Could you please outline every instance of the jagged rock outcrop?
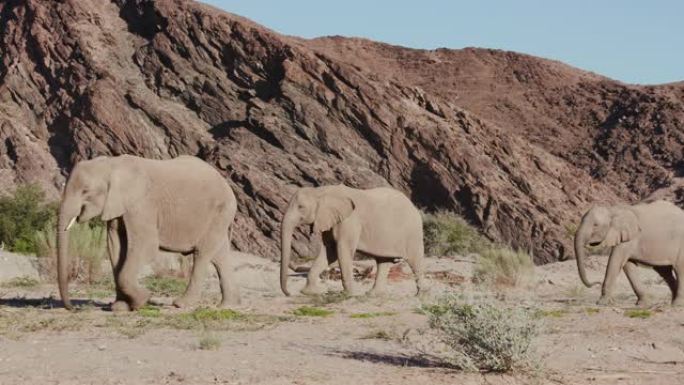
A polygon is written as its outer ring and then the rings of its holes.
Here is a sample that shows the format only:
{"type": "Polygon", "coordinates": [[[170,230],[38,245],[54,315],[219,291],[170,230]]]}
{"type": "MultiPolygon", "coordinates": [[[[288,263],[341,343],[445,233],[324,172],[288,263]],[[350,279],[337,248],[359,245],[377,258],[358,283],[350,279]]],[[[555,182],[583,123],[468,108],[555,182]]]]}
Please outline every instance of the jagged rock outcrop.
{"type": "MultiPolygon", "coordinates": [[[[538,263],[567,257],[571,242],[566,229],[593,200],[634,199],[662,185],[681,168],[682,86],[644,88],[627,86],[552,62],[517,54],[483,50],[443,51],[416,51],[359,40],[334,38],[307,40],[282,36],[247,20],[192,1],[126,1],[66,0],[62,2],[17,0],[0,3],[0,163],[5,184],[38,180],[55,196],[74,162],[101,154],[135,154],[159,159],[184,154],[198,155],[217,167],[232,183],[240,204],[234,242],[237,249],[272,257],[276,256],[280,214],[296,186],[343,183],[360,188],[389,184],[403,191],[423,208],[457,210],[493,239],[532,251],[538,263]]],[[[308,253],[305,245],[297,244],[299,253],[308,253]]]]}

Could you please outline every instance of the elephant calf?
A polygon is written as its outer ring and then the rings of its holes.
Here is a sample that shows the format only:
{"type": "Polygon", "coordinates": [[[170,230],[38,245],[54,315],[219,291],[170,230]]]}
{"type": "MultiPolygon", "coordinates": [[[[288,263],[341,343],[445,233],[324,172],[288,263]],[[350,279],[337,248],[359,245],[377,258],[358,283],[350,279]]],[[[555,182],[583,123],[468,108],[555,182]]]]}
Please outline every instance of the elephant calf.
{"type": "Polygon", "coordinates": [[[140,308],[149,300],[150,293],[139,285],[137,279],[141,264],[160,249],[182,253],[194,253],[194,262],[189,283],[184,295],[173,302],[179,308],[196,302],[209,261],[217,268],[220,281],[223,306],[239,302],[238,289],[232,279],[232,269],[229,265],[231,227],[237,208],[236,199],[228,183],[213,167],[196,157],[182,156],[169,160],[154,160],[124,155],[116,157],[100,157],[78,163],[69,176],[61,202],[58,224],[58,285],[65,307],[72,308],[68,293],[67,255],[68,230],[75,221],[82,223],[98,216],[107,223],[108,250],[114,274],[116,289],[116,300],[112,305],[113,312],[140,308]]]}
{"type": "Polygon", "coordinates": [[[341,184],[314,188],[301,188],[294,194],[284,215],[281,228],[281,288],[284,294],[288,296],[287,282],[293,232],[298,224],[313,224],[312,232],[322,234],[323,245],[308,274],[306,286],[301,293],[314,294],[324,292],[320,282],[320,274],[331,263],[338,259],[342,276],[343,287],[347,293],[354,294],[352,264],[354,254],[358,250],[375,257],[377,264],[376,280],[371,293],[377,294],[385,291],[387,278],[390,267],[398,259],[405,259],[414,272],[418,293],[424,288],[422,265],[424,253],[422,217],[417,209],[407,197],[399,191],[386,187],[363,190],[351,188],[341,184]]]}
{"type": "Polygon", "coordinates": [[[650,298],[638,282],[635,270],[637,264],[650,265],[667,283],[672,293],[672,304],[676,306],[684,305],[683,279],[679,279],[684,272],[684,211],[670,202],[656,201],[651,203],[638,204],[630,206],[595,206],[584,214],[574,239],[576,257],[580,278],[588,288],[600,282],[591,283],[587,280],[583,263],[586,245],[605,247],[610,247],[611,251],[600,298],[599,304],[611,302],[614,283],[619,271],[623,270],[638,298],[637,305],[647,305],[650,298]],[[678,278],[672,275],[673,268],[678,278]]]}

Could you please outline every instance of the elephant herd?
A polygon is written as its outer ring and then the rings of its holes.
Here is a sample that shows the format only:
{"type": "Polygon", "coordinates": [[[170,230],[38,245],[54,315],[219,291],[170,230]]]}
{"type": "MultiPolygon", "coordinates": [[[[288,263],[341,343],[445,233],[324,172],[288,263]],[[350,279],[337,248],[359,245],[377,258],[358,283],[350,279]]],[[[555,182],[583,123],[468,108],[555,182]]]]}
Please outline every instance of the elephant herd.
{"type": "MultiPolygon", "coordinates": [[[[138,274],[147,257],[164,250],[193,256],[192,273],[185,293],[172,303],[178,307],[192,306],[198,300],[209,263],[215,267],[219,277],[223,307],[239,303],[240,297],[229,259],[233,221],[237,211],[236,198],[229,185],[216,169],[197,157],[183,156],[168,160],[155,160],[126,155],[114,157],[101,157],[77,163],[69,177],[61,201],[57,232],[58,256],[58,286],[65,308],[72,308],[68,290],[68,231],[74,222],[82,223],[99,216],[107,225],[107,250],[111,261],[116,291],[112,311],[135,310],[145,305],[151,294],[138,284],[138,274]]],[[[418,293],[425,289],[422,266],[424,254],[422,217],[419,211],[403,193],[388,187],[360,190],[339,184],[314,188],[301,188],[293,195],[283,216],[281,228],[281,261],[280,282],[283,293],[289,296],[288,283],[292,239],[295,228],[302,224],[311,225],[312,234],[320,234],[323,244],[308,274],[304,295],[324,292],[319,277],[328,265],[338,260],[344,291],[355,295],[352,267],[353,256],[357,250],[375,258],[378,267],[372,294],[385,292],[389,269],[393,263],[405,260],[414,273],[418,293]]],[[[630,206],[592,207],[583,217],[575,235],[575,250],[580,278],[585,285],[594,286],[586,277],[584,262],[587,246],[607,248],[611,250],[599,303],[611,302],[613,284],[620,269],[624,271],[641,305],[649,303],[649,297],[636,278],[634,270],[638,264],[652,266],[671,288],[673,305],[684,305],[684,296],[680,297],[682,281],[677,279],[684,271],[684,212],[672,203],[657,201],[630,206]]]]}
{"type": "MultiPolygon", "coordinates": [[[[229,185],[216,169],[196,157],[182,156],[168,160],[155,160],[126,155],[114,157],[101,157],[77,163],[67,181],[60,206],[57,234],[58,254],[58,286],[65,308],[72,308],[68,292],[68,231],[74,222],[82,223],[99,216],[107,224],[107,250],[111,260],[117,297],[112,306],[113,311],[135,310],[145,305],[151,294],[140,286],[137,279],[141,266],[147,257],[161,250],[193,255],[191,276],[185,293],[173,302],[176,307],[192,306],[199,298],[201,285],[210,261],[217,270],[222,294],[221,307],[239,303],[239,293],[229,262],[232,226],[237,209],[236,198],[229,185]]],[[[330,263],[338,261],[345,291],[354,295],[352,264],[354,254],[358,250],[376,258],[377,272],[372,293],[384,292],[390,265],[404,259],[414,271],[418,292],[424,288],[422,262],[424,256],[422,219],[420,213],[406,196],[396,190],[385,187],[364,190],[354,189],[340,184],[315,188],[301,188],[294,194],[283,217],[281,233],[281,289],[288,296],[287,280],[293,232],[299,224],[310,224],[313,233],[321,234],[323,245],[309,272],[304,294],[323,292],[319,276],[330,263]]]]}

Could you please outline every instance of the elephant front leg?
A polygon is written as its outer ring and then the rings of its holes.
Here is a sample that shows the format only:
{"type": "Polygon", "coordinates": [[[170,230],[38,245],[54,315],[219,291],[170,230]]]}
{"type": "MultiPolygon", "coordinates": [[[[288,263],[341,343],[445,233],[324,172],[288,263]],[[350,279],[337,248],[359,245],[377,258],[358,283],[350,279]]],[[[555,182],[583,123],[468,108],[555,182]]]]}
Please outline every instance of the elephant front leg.
{"type": "Polygon", "coordinates": [[[342,279],[343,288],[349,296],[355,296],[360,294],[355,287],[353,276],[353,259],[360,234],[360,229],[356,226],[346,226],[349,228],[340,230],[340,236],[337,242],[337,253],[342,279]]]}
{"type": "Polygon", "coordinates": [[[112,307],[112,311],[132,310],[136,310],[145,305],[151,296],[147,289],[140,287],[138,280],[138,275],[142,264],[146,257],[158,252],[159,248],[157,230],[154,225],[145,223],[144,221],[127,220],[124,217],[124,224],[126,232],[126,236],[127,248],[125,258],[119,260],[117,264],[121,267],[118,273],[117,284],[121,293],[126,298],[126,303],[119,301],[115,302],[112,307]]]}
{"type": "Polygon", "coordinates": [[[309,295],[315,295],[324,294],[326,290],[321,281],[320,277],[322,273],[330,264],[336,260],[336,251],[327,249],[331,247],[324,241],[321,245],[319,252],[308,273],[306,285],[301,291],[302,294],[309,295]]]}
{"type": "Polygon", "coordinates": [[[613,248],[611,253],[602,287],[602,293],[598,303],[600,305],[607,305],[613,303],[613,293],[615,280],[620,271],[625,263],[624,253],[619,245],[613,248]]]}
{"type": "Polygon", "coordinates": [[[375,296],[380,296],[386,294],[387,290],[387,282],[390,269],[393,264],[393,261],[382,258],[376,258],[377,267],[376,276],[375,280],[374,285],[369,294],[375,296]]]}
{"type": "Polygon", "coordinates": [[[123,311],[130,310],[124,294],[119,284],[119,274],[125,258],[122,252],[126,245],[122,248],[122,244],[125,239],[125,230],[122,221],[116,218],[107,222],[107,251],[111,262],[116,294],[115,300],[111,306],[113,311],[123,311]]]}
{"type": "Polygon", "coordinates": [[[637,267],[636,263],[631,261],[627,261],[624,266],[623,270],[630,284],[638,299],[636,303],[637,306],[648,307],[652,302],[652,298],[647,291],[644,290],[638,278],[637,267]]]}

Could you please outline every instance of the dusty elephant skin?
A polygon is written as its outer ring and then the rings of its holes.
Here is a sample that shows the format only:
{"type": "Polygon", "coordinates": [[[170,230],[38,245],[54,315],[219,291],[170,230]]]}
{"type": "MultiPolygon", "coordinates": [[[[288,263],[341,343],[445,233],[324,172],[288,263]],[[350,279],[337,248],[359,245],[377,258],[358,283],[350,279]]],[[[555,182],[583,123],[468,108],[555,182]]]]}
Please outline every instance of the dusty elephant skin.
{"type": "MultiPolygon", "coordinates": [[[[158,159],[185,154],[199,156],[218,168],[231,181],[240,204],[234,231],[236,248],[270,257],[278,255],[280,215],[296,187],[342,183],[359,189],[390,185],[408,195],[419,208],[456,210],[493,239],[533,253],[538,264],[572,256],[572,243],[565,226],[576,223],[589,201],[632,200],[649,193],[653,186],[667,186],[681,156],[682,85],[643,87],[625,85],[551,61],[509,52],[479,49],[419,51],[356,39],[331,38],[307,40],[279,35],[241,17],[190,1],[63,1],[22,0],[1,2],[0,62],[0,173],[9,187],[24,181],[39,181],[56,197],[64,177],[78,161],[101,155],[131,154],[158,159]]],[[[301,246],[295,246],[294,254],[309,253],[301,246]]],[[[297,230],[293,236],[300,240],[307,235],[297,230]]]]}
{"type": "Polygon", "coordinates": [[[68,230],[75,221],[82,223],[98,216],[107,223],[108,253],[110,257],[116,288],[116,299],[111,309],[117,311],[138,309],[146,303],[151,295],[137,283],[138,272],[146,257],[157,253],[159,249],[181,253],[193,253],[194,261],[189,284],[184,295],[173,302],[175,306],[184,307],[197,302],[208,264],[212,263],[217,270],[220,280],[223,306],[239,302],[238,289],[232,278],[232,268],[228,260],[231,238],[231,228],[237,208],[235,197],[230,187],[215,169],[198,158],[187,156],[181,156],[171,160],[152,160],[126,155],[117,157],[101,157],[78,163],[68,178],[61,204],[58,222],[58,276],[59,290],[65,307],[72,308],[68,292],[68,230]]]}
{"type": "Polygon", "coordinates": [[[385,292],[389,270],[392,264],[400,260],[405,260],[414,272],[418,294],[424,287],[422,267],[424,252],[422,219],[420,213],[406,196],[396,190],[386,187],[363,190],[355,189],[342,185],[334,185],[315,188],[301,188],[293,195],[283,216],[281,228],[281,258],[280,279],[282,292],[288,295],[287,283],[293,233],[296,227],[301,224],[312,225],[313,233],[321,236],[323,241],[320,251],[308,273],[307,284],[301,293],[308,294],[319,294],[325,291],[320,282],[320,274],[334,261],[339,261],[343,286],[347,294],[355,294],[352,270],[352,262],[356,250],[375,257],[377,265],[376,280],[370,294],[381,294],[385,292]]]}
{"type": "Polygon", "coordinates": [[[672,304],[676,306],[684,305],[683,279],[679,278],[684,272],[684,211],[670,202],[657,201],[649,203],[626,206],[596,206],[587,211],[583,217],[575,235],[575,249],[578,269],[580,277],[585,286],[590,287],[600,283],[587,280],[584,264],[586,253],[585,249],[587,245],[611,248],[610,255],[599,304],[610,303],[613,299],[613,287],[619,271],[623,270],[638,298],[637,305],[650,305],[651,298],[643,288],[636,274],[636,266],[640,264],[651,266],[666,282],[672,293],[672,304]],[[673,269],[677,277],[673,276],[673,269]]]}

